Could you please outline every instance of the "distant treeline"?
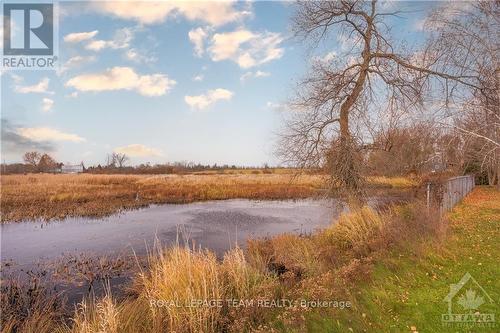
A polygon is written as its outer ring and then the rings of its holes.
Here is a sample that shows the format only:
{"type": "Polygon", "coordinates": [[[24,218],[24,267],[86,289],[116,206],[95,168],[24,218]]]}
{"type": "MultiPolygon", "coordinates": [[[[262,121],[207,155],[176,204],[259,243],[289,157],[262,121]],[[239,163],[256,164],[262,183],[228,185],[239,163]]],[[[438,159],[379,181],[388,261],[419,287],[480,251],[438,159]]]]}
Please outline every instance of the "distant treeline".
{"type": "MultiPolygon", "coordinates": [[[[210,173],[222,173],[227,172],[256,174],[282,172],[291,172],[292,169],[281,167],[270,167],[266,165],[262,167],[249,167],[223,164],[225,165],[212,165],[196,163],[178,162],[152,165],[148,164],[142,164],[135,166],[124,166],[120,167],[115,165],[101,165],[86,167],[83,163],[83,173],[102,174],[178,174],[201,173],[205,172],[210,173]]],[[[1,174],[14,174],[37,173],[41,172],[50,173],[60,173],[60,166],[63,163],[59,163],[51,168],[40,168],[40,166],[28,163],[15,163],[11,164],[1,164],[1,174]]]]}
{"type": "Polygon", "coordinates": [[[117,167],[112,165],[108,166],[103,166],[99,165],[90,167],[85,169],[83,172],[97,174],[185,174],[197,172],[224,172],[224,170],[232,170],[236,171],[241,170],[245,170],[249,172],[258,169],[269,170],[273,169],[266,166],[261,168],[249,167],[244,167],[233,165],[218,165],[216,164],[212,165],[178,162],[173,163],[169,163],[152,165],[148,164],[142,164],[135,166],[129,166],[117,167]]]}

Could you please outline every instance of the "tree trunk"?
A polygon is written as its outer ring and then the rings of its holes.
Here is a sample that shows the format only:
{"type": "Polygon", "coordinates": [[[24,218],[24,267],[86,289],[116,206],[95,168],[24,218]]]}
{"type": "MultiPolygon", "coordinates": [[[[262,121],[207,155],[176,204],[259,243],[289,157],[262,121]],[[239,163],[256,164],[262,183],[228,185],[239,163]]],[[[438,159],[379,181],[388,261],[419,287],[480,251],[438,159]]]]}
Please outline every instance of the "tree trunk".
{"type": "Polygon", "coordinates": [[[359,162],[356,156],[357,152],[355,142],[352,140],[349,128],[349,114],[354,105],[363,91],[364,84],[367,78],[371,58],[370,47],[373,25],[372,21],[369,19],[364,38],[365,42],[364,49],[362,53],[363,61],[360,72],[352,91],[340,107],[339,121],[340,129],[340,141],[333,143],[339,145],[338,149],[333,149],[334,153],[332,156],[332,177],[335,181],[348,195],[349,201],[355,204],[356,206],[360,204],[361,192],[363,179],[360,173],[360,167],[359,162]]]}

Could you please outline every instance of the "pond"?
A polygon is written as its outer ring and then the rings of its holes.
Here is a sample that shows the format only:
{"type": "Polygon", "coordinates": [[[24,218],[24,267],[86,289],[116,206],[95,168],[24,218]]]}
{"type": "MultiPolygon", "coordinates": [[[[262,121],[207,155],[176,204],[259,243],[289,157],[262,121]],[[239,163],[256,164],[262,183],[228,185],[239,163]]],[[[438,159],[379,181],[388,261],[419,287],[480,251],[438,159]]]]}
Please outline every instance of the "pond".
{"type": "MultiPolygon", "coordinates": [[[[73,288],[77,281],[76,276],[83,277],[79,287],[85,286],[85,276],[94,275],[93,270],[103,270],[110,279],[113,288],[125,282],[136,264],[135,258],[142,258],[152,248],[156,241],[165,246],[188,243],[191,247],[211,249],[220,257],[227,250],[237,245],[245,249],[247,239],[267,237],[283,233],[306,234],[327,226],[347,208],[338,200],[257,201],[237,199],[221,201],[212,201],[184,204],[175,204],[155,205],[143,209],[127,211],[107,217],[96,219],[81,217],[49,222],[31,221],[1,225],[1,243],[2,275],[12,275],[40,270],[45,271],[44,276],[51,276],[48,280],[66,275],[65,283],[55,283],[64,290],[71,288],[79,294],[84,294],[84,288],[73,288]],[[123,258],[119,263],[108,258],[123,258]],[[101,259],[104,255],[109,261],[101,259]]],[[[397,200],[399,198],[383,197],[374,197],[368,202],[373,206],[397,200]]]]}
{"type": "Polygon", "coordinates": [[[60,221],[46,222],[31,221],[1,225],[1,244],[2,260],[11,260],[18,265],[30,264],[40,260],[50,260],[63,254],[92,253],[97,255],[123,253],[126,249],[142,255],[146,250],[146,245],[151,247],[156,238],[166,247],[188,238],[190,243],[212,250],[219,254],[237,244],[243,247],[247,238],[264,237],[286,232],[299,233],[311,233],[314,229],[327,226],[343,208],[334,201],[318,200],[274,201],[226,200],[173,205],[173,204],[157,205],[142,209],[127,211],[100,219],[84,218],[68,218],[60,221]]]}

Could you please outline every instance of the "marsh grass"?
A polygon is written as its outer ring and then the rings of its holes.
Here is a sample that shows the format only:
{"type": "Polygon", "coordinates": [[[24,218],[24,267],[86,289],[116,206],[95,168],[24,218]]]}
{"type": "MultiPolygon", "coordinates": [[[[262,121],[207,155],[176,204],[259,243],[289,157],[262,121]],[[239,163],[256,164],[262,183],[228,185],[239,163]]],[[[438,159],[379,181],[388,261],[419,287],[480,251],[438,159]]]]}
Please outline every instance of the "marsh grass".
{"type": "Polygon", "coordinates": [[[248,241],[248,256],[250,261],[257,267],[261,267],[261,269],[267,269],[272,273],[279,275],[287,273],[292,277],[300,278],[303,274],[313,274],[318,271],[319,267],[318,254],[318,249],[311,237],[304,237],[293,234],[282,234],[269,239],[265,239],[261,240],[257,239],[248,241]]]}
{"type": "MultiPolygon", "coordinates": [[[[1,188],[2,222],[41,219],[62,219],[69,216],[85,216],[96,217],[105,216],[122,210],[143,207],[151,204],[174,203],[185,203],[208,200],[220,200],[238,198],[259,200],[264,199],[297,199],[318,196],[325,192],[326,176],[319,174],[303,174],[297,175],[283,172],[276,173],[234,173],[171,175],[105,175],[85,174],[73,175],[59,174],[1,175],[1,188]]],[[[416,185],[418,181],[402,178],[371,177],[367,182],[374,187],[408,188],[416,185]]]]}
{"type": "Polygon", "coordinates": [[[326,228],[311,235],[303,236],[288,234],[280,235],[269,239],[253,240],[249,241],[248,256],[252,262],[259,267],[266,266],[269,270],[278,274],[291,273],[296,277],[310,277],[332,269],[347,265],[353,260],[361,260],[388,248],[411,245],[429,237],[433,239],[440,239],[446,230],[446,223],[440,220],[436,212],[427,210],[421,203],[415,202],[401,206],[393,206],[382,212],[377,212],[366,206],[352,212],[341,215],[337,222],[326,228]]]}
{"type": "Polygon", "coordinates": [[[259,199],[291,199],[304,198],[316,195],[322,188],[322,175],[305,175],[295,178],[288,174],[224,174],[202,175],[158,175],[154,176],[142,175],[94,175],[90,174],[68,175],[34,174],[32,175],[3,175],[1,179],[2,189],[2,222],[38,219],[60,219],[70,216],[91,216],[96,217],[108,215],[121,210],[142,207],[150,204],[173,203],[186,203],[196,201],[229,199],[236,198],[259,199]]]}
{"type": "Polygon", "coordinates": [[[417,186],[421,183],[420,179],[413,177],[395,177],[377,176],[373,176],[367,178],[369,184],[373,186],[377,186],[393,188],[405,188],[410,187],[417,186]]]}
{"type": "Polygon", "coordinates": [[[238,332],[248,329],[252,324],[260,321],[265,316],[257,309],[249,309],[236,312],[226,306],[208,306],[198,305],[200,301],[207,302],[214,300],[241,299],[255,297],[273,297],[276,289],[276,281],[274,277],[266,275],[249,265],[241,249],[236,248],[226,253],[222,260],[218,260],[213,253],[207,251],[193,250],[186,247],[177,246],[169,249],[156,248],[149,256],[150,261],[148,269],[140,272],[134,281],[137,297],[119,302],[114,301],[109,292],[103,297],[99,299],[92,297],[86,299],[79,304],[74,315],[72,325],[60,326],[59,330],[67,332],[80,333],[107,332],[111,333],[120,332],[238,332]]]}
{"type": "MultiPolygon", "coordinates": [[[[74,316],[72,327],[66,326],[65,329],[75,333],[91,333],[95,332],[118,333],[119,331],[120,313],[121,309],[113,299],[109,287],[108,287],[105,296],[99,299],[92,297],[87,298],[77,305],[74,316]]],[[[65,330],[61,327],[61,331],[65,330]]]]}
{"type": "Polygon", "coordinates": [[[344,250],[348,250],[365,246],[373,239],[381,236],[381,233],[389,219],[385,216],[383,216],[368,207],[364,207],[352,213],[341,215],[335,227],[328,228],[319,235],[322,240],[332,244],[336,244],[340,248],[344,250]]]}
{"type": "Polygon", "coordinates": [[[25,332],[50,333],[64,321],[64,300],[58,295],[52,292],[43,282],[41,276],[30,275],[27,281],[21,281],[20,279],[2,278],[0,296],[0,332],[4,333],[13,332],[25,332]]]}

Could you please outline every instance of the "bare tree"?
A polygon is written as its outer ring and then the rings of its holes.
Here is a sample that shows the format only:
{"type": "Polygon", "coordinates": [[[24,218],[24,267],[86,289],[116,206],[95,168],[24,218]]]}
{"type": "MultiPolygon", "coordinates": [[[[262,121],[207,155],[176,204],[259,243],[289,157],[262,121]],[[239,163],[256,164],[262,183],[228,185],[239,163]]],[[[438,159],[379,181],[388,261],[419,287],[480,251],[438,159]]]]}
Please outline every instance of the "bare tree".
{"type": "Polygon", "coordinates": [[[499,58],[500,42],[500,1],[478,1],[464,3],[444,9],[440,8],[431,13],[425,25],[431,36],[427,44],[428,50],[436,55],[436,64],[445,71],[478,78],[478,84],[474,86],[461,86],[460,100],[453,100],[453,108],[448,108],[445,116],[452,120],[442,123],[449,126],[462,136],[467,159],[466,164],[478,164],[480,171],[486,172],[490,184],[496,183],[500,187],[500,66],[499,58]]]}
{"type": "Polygon", "coordinates": [[[51,156],[47,154],[43,154],[40,159],[37,167],[40,172],[52,172],[57,168],[58,164],[55,159],[51,156]]]}
{"type": "Polygon", "coordinates": [[[448,88],[449,82],[476,87],[476,77],[458,73],[450,74],[433,68],[436,62],[435,55],[425,52],[409,52],[402,47],[398,48],[391,35],[388,17],[399,14],[396,12],[379,12],[377,1],[344,1],[309,1],[299,2],[294,20],[294,27],[297,35],[316,45],[331,42],[332,35],[345,44],[342,53],[328,59],[314,61],[310,73],[301,83],[297,98],[291,104],[295,111],[287,121],[282,137],[282,145],[279,152],[285,161],[303,167],[321,164],[329,169],[334,187],[346,190],[351,196],[359,197],[363,187],[363,178],[360,172],[362,159],[359,152],[364,148],[374,148],[371,142],[365,143],[368,130],[364,124],[378,112],[383,111],[382,115],[419,108],[423,104],[424,90],[432,85],[430,79],[437,78],[444,88],[448,88]]]}
{"type": "Polygon", "coordinates": [[[462,105],[463,113],[457,117],[452,125],[463,139],[465,143],[464,148],[466,165],[476,165],[475,171],[484,172],[490,185],[496,184],[500,189],[500,110],[498,106],[498,100],[496,108],[485,105],[483,100],[483,103],[475,104],[466,103],[462,105]]]}
{"type": "Polygon", "coordinates": [[[42,156],[39,152],[33,151],[31,152],[26,152],[23,157],[24,162],[34,167],[36,167],[38,164],[42,156]]]}
{"type": "Polygon", "coordinates": [[[121,168],[125,166],[125,164],[129,159],[127,155],[123,153],[119,153],[113,152],[111,155],[111,165],[121,168]]]}
{"type": "Polygon", "coordinates": [[[115,167],[115,162],[113,158],[113,154],[107,154],[106,157],[106,166],[109,167],[115,167]]]}
{"type": "Polygon", "coordinates": [[[448,154],[442,149],[446,147],[445,142],[441,142],[442,136],[437,126],[427,123],[417,123],[407,127],[393,128],[379,134],[375,139],[374,144],[384,149],[369,150],[366,163],[370,173],[380,175],[388,175],[393,176],[398,175],[421,174],[426,172],[445,169],[448,165],[446,158],[448,154]]]}

